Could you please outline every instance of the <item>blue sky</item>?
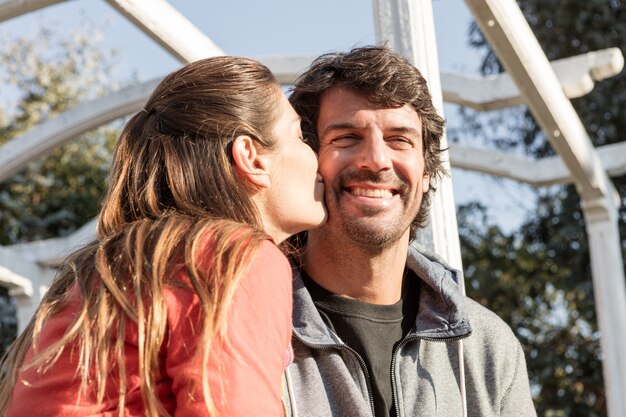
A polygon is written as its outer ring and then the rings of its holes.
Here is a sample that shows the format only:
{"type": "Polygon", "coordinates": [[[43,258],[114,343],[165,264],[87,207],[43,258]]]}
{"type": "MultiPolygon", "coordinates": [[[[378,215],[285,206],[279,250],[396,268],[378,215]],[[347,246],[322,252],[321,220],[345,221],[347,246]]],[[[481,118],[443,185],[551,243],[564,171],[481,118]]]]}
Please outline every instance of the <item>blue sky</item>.
{"type": "MultiPolygon", "coordinates": [[[[243,0],[218,1],[196,0],[169,0],[171,4],[191,21],[227,53],[252,57],[285,54],[317,54],[375,43],[375,37],[371,2],[362,0],[319,0],[313,1],[293,0],[267,0],[263,1],[243,0]]],[[[52,27],[56,30],[70,32],[80,26],[82,21],[95,26],[103,33],[103,47],[117,50],[119,54],[115,75],[127,80],[132,74],[142,81],[162,76],[180,65],[174,58],[125,19],[103,0],[73,0],[48,7],[0,24],[0,33],[10,36],[35,34],[40,26],[52,27]]],[[[477,199],[489,206],[491,215],[507,231],[518,225],[532,205],[528,189],[508,180],[499,180],[488,176],[454,169],[452,173],[455,197],[458,203],[477,199]]],[[[480,56],[467,45],[467,35],[472,18],[463,0],[433,0],[433,6],[440,67],[444,70],[477,74],[480,56]]],[[[460,125],[456,106],[446,105],[444,111],[450,127],[460,125]]]]}
{"type": "MultiPolygon", "coordinates": [[[[171,4],[229,54],[252,56],[283,54],[319,54],[330,51],[347,49],[353,46],[375,43],[371,2],[362,0],[322,0],[310,1],[266,0],[262,2],[250,0],[232,0],[228,2],[213,2],[197,0],[169,0],[171,4]]],[[[19,34],[34,34],[39,26],[52,24],[60,31],[70,31],[86,20],[99,28],[104,34],[104,46],[114,48],[120,52],[122,69],[135,70],[142,80],[158,76],[179,65],[175,59],[120,15],[103,0],[73,0],[54,5],[0,24],[0,32],[19,34]]],[[[479,56],[466,45],[466,37],[471,19],[470,13],[462,0],[434,0],[433,5],[441,68],[467,72],[476,72],[479,56]]]]}

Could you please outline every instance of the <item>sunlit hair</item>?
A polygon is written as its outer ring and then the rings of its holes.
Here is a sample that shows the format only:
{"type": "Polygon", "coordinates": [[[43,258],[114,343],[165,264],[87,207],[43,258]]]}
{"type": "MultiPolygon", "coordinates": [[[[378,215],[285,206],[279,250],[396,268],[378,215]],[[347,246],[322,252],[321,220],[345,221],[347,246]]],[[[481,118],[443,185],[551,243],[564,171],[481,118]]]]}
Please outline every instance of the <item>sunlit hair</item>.
{"type": "Polygon", "coordinates": [[[415,237],[417,229],[425,226],[428,220],[430,198],[435,189],[434,184],[446,171],[440,158],[440,144],[444,129],[444,120],[438,115],[431,98],[426,81],[418,70],[405,59],[387,47],[370,46],[352,49],[348,52],[338,52],[322,55],[313,62],[308,70],[295,81],[289,101],[302,119],[302,133],[314,150],[319,151],[319,141],[317,133],[317,125],[320,101],[323,93],[332,87],[341,86],[365,95],[374,103],[392,107],[410,104],[422,119],[422,136],[425,165],[425,173],[431,177],[431,186],[428,192],[424,194],[420,209],[411,225],[411,239],[415,237]]]}
{"type": "MultiPolygon", "coordinates": [[[[143,109],[131,118],[122,131],[115,151],[107,193],[98,221],[96,240],[76,252],[65,261],[26,330],[14,344],[3,364],[5,375],[0,387],[0,415],[4,414],[20,371],[30,366],[44,371],[73,346],[78,346],[80,395],[95,393],[98,402],[102,402],[111,365],[116,365],[119,371],[119,415],[123,415],[125,395],[124,338],[126,324],[135,324],[138,329],[138,353],[140,386],[146,416],[167,415],[154,390],[159,352],[166,337],[167,314],[164,293],[164,286],[185,286],[198,295],[203,315],[200,353],[206,371],[211,342],[219,333],[239,278],[263,240],[269,237],[262,231],[259,215],[249,195],[252,188],[235,173],[231,155],[232,140],[239,134],[249,135],[264,148],[273,149],[273,142],[270,133],[278,117],[277,106],[280,90],[271,72],[261,64],[244,58],[218,57],[194,62],[168,75],[155,90],[143,109]],[[72,288],[80,291],[80,309],[64,336],[46,350],[38,350],[38,339],[47,319],[65,306],[72,288]],[[186,272],[189,282],[175,282],[177,270],[186,272]],[[31,345],[37,354],[25,364],[25,354],[31,345]]],[[[215,413],[205,370],[203,389],[208,410],[215,413]]]]}

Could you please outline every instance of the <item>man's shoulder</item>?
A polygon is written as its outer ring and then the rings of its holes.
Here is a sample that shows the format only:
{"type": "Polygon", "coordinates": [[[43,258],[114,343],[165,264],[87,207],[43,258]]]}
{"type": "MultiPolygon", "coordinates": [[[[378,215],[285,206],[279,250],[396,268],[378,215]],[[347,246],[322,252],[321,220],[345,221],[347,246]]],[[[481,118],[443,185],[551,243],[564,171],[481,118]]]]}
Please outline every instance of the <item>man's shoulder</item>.
{"type": "Polygon", "coordinates": [[[507,351],[511,350],[515,352],[519,346],[519,341],[508,324],[500,317],[496,313],[472,299],[466,296],[465,302],[468,315],[472,330],[472,334],[468,339],[473,342],[479,344],[487,349],[494,349],[500,351],[507,351]]]}
{"type": "Polygon", "coordinates": [[[468,404],[482,404],[485,398],[496,401],[499,406],[500,415],[513,415],[536,416],[531,397],[524,354],[521,344],[508,324],[492,311],[473,300],[466,298],[467,309],[473,332],[464,342],[465,369],[468,380],[485,382],[479,388],[480,395],[469,397],[468,404]]]}

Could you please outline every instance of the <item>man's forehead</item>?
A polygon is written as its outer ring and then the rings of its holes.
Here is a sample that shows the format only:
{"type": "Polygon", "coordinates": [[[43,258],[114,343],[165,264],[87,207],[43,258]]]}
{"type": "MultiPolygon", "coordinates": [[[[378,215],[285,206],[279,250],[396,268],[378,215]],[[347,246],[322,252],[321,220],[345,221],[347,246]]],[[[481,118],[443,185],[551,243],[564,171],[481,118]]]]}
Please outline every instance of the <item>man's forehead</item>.
{"type": "Polygon", "coordinates": [[[377,102],[370,97],[367,93],[342,86],[334,86],[325,91],[320,98],[319,106],[318,128],[320,123],[325,125],[330,124],[353,124],[355,129],[359,123],[364,123],[366,120],[359,120],[359,115],[371,115],[378,114],[380,118],[385,120],[390,127],[395,127],[399,129],[406,129],[415,123],[421,126],[422,117],[410,104],[398,105],[391,105],[377,102]]]}
{"type": "Polygon", "coordinates": [[[376,103],[367,92],[358,90],[341,84],[330,87],[321,93],[320,100],[320,107],[326,104],[336,101],[352,102],[359,103],[363,106],[370,106],[373,108],[389,107],[376,103]]]}

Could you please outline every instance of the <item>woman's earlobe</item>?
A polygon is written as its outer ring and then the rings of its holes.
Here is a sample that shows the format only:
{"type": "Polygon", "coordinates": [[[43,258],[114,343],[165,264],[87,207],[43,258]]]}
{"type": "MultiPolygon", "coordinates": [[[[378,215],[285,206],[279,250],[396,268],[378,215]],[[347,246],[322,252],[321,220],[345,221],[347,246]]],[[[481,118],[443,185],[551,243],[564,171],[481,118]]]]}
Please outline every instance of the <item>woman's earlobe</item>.
{"type": "Polygon", "coordinates": [[[259,153],[255,142],[250,136],[244,135],[240,135],[234,139],[232,147],[232,155],[234,162],[235,172],[246,180],[260,187],[267,188],[271,187],[271,178],[269,174],[269,169],[266,155],[259,153]]]}

